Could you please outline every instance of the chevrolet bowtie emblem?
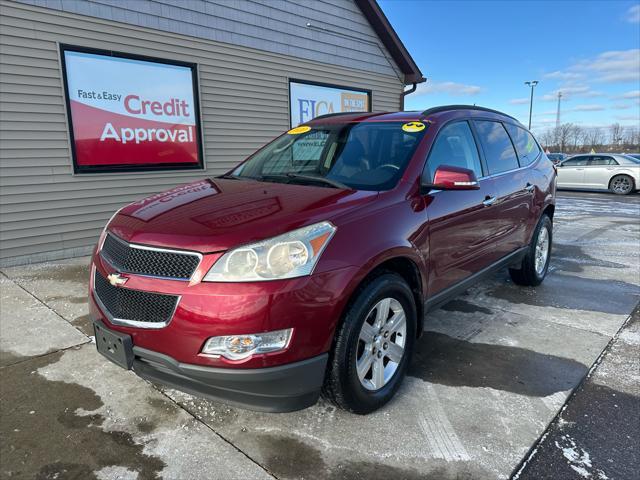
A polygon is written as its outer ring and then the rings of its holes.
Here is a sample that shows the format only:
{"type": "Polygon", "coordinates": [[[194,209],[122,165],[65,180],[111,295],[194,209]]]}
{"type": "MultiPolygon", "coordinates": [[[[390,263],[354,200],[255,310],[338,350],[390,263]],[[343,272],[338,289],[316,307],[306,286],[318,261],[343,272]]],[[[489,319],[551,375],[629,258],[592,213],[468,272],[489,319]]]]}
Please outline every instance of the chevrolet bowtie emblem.
{"type": "Polygon", "coordinates": [[[112,273],[107,276],[108,281],[109,281],[112,286],[121,286],[125,284],[129,278],[123,277],[118,273],[112,273]]]}

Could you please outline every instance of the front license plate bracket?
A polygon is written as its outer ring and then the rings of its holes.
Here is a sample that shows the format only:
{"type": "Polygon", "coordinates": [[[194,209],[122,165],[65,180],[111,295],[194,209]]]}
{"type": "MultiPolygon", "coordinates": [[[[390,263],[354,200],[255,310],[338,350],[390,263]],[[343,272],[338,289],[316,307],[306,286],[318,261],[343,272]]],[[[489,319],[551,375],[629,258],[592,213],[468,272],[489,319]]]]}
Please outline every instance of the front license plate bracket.
{"type": "Polygon", "coordinates": [[[105,357],[123,368],[128,369],[132,368],[134,356],[133,351],[133,343],[130,335],[117,332],[108,329],[104,326],[94,322],[94,328],[97,350],[105,357]]]}

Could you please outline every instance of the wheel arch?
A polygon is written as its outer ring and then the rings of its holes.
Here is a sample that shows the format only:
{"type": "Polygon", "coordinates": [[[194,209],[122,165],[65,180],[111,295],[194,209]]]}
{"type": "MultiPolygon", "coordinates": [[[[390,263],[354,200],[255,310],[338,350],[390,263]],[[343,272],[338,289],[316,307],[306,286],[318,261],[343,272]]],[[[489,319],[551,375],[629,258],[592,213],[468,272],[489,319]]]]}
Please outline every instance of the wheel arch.
{"type": "Polygon", "coordinates": [[[547,215],[553,221],[555,210],[555,204],[548,204],[544,209],[542,213],[542,215],[547,215]]]}
{"type": "Polygon", "coordinates": [[[407,252],[397,253],[383,255],[376,261],[372,262],[362,269],[360,273],[354,281],[355,285],[352,289],[341,316],[341,322],[344,315],[364,286],[371,281],[381,275],[388,272],[395,273],[402,277],[408,284],[412,291],[416,307],[417,321],[417,333],[419,337],[423,331],[424,323],[424,291],[426,283],[420,267],[418,263],[419,259],[407,252]]]}
{"type": "Polygon", "coordinates": [[[618,177],[619,176],[625,176],[629,178],[630,178],[632,185],[632,192],[636,190],[638,188],[638,184],[636,180],[632,174],[628,172],[623,171],[623,172],[616,173],[610,177],[607,183],[607,187],[610,191],[611,189],[611,184],[614,178],[618,177]]]}

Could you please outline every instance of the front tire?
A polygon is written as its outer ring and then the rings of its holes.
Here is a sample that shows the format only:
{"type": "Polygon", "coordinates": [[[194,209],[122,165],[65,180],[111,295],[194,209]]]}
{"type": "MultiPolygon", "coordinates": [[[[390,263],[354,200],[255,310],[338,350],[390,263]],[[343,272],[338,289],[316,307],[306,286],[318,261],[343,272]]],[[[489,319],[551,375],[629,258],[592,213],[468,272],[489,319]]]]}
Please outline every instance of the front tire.
{"type": "Polygon", "coordinates": [[[551,256],[552,236],[552,221],[545,213],[538,223],[535,230],[530,244],[527,253],[523,259],[519,269],[510,268],[509,272],[512,279],[516,284],[526,286],[537,286],[541,284],[547,274],[551,256]]]}
{"type": "Polygon", "coordinates": [[[405,279],[394,273],[384,273],[361,287],[350,305],[336,334],[323,389],[323,396],[342,409],[358,414],[367,414],[381,407],[391,399],[401,384],[412,356],[416,336],[417,316],[413,294],[405,279]]]}
{"type": "Polygon", "coordinates": [[[631,193],[634,189],[634,183],[633,178],[627,175],[615,175],[611,180],[609,184],[609,188],[612,193],[620,195],[626,195],[631,193]]]}

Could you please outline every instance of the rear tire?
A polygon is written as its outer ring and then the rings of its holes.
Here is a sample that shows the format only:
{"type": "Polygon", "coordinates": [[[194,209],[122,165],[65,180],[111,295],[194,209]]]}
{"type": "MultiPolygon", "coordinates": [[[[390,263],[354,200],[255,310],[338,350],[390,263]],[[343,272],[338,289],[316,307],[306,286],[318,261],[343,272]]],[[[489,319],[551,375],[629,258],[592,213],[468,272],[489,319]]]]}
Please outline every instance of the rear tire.
{"type": "Polygon", "coordinates": [[[552,235],[552,220],[544,213],[535,229],[527,253],[523,259],[519,269],[510,268],[509,272],[512,279],[516,284],[524,286],[537,286],[541,284],[547,273],[551,257],[552,235]]]}
{"type": "Polygon", "coordinates": [[[394,273],[383,273],[360,288],[354,299],[348,307],[342,323],[336,333],[323,389],[323,396],[342,409],[358,414],[367,414],[383,406],[394,396],[404,377],[412,356],[416,336],[417,316],[413,294],[405,279],[394,273]]]}
{"type": "Polygon", "coordinates": [[[627,175],[617,175],[612,178],[609,184],[609,189],[612,193],[620,195],[625,195],[629,194],[633,191],[635,186],[633,178],[627,175]]]}

